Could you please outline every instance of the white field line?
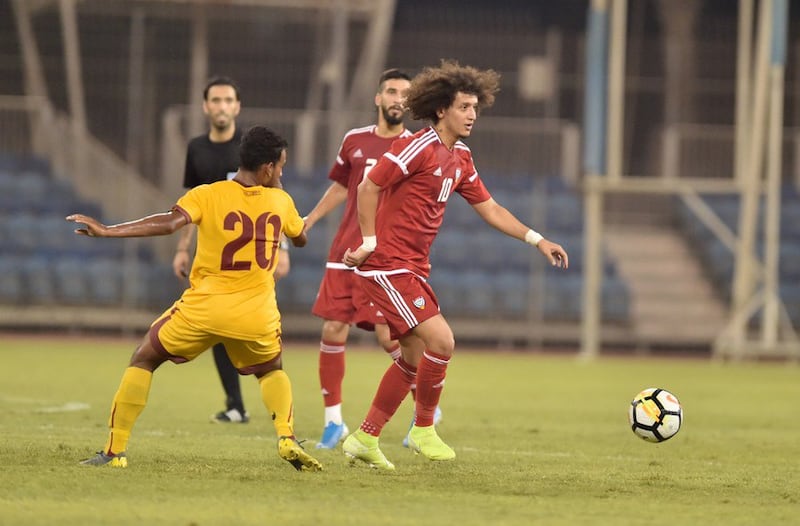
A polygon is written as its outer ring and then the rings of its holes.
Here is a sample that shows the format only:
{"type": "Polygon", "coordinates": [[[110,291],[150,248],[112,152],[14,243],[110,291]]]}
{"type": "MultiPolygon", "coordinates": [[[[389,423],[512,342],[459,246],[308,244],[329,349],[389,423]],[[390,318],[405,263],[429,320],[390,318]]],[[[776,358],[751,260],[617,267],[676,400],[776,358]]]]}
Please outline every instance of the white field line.
{"type": "Polygon", "coordinates": [[[5,395],[0,393],[0,404],[19,405],[23,405],[44,406],[32,408],[30,411],[42,413],[53,413],[81,411],[89,409],[90,405],[84,402],[76,401],[70,401],[60,404],[51,400],[38,399],[5,395]]]}

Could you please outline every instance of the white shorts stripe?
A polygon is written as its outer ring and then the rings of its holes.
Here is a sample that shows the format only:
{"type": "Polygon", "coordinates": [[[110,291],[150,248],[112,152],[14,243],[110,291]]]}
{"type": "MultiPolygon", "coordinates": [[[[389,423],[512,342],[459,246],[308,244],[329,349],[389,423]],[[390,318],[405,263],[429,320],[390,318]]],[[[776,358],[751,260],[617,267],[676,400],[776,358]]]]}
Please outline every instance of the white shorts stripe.
{"type": "Polygon", "coordinates": [[[376,275],[374,278],[376,282],[385,290],[391,302],[395,307],[400,315],[411,329],[419,324],[408,305],[404,301],[401,294],[397,291],[385,275],[376,275]]]}
{"type": "Polygon", "coordinates": [[[329,269],[333,269],[350,271],[354,271],[356,269],[353,267],[348,267],[346,264],[337,262],[326,262],[326,268],[329,269]]]}

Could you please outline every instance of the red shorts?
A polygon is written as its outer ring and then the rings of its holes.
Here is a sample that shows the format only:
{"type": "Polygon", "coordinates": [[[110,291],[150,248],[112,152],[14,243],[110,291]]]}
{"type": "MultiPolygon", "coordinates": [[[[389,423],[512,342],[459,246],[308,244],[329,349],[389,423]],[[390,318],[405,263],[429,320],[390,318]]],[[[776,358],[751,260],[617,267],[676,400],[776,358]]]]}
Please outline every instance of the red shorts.
{"type": "Polygon", "coordinates": [[[439,314],[440,310],[438,301],[431,287],[425,280],[410,272],[404,272],[395,274],[382,272],[371,271],[364,274],[357,275],[358,284],[365,294],[383,315],[390,329],[391,339],[397,339],[406,334],[419,324],[439,314]]]}
{"type": "Polygon", "coordinates": [[[312,308],[312,314],[324,319],[338,321],[355,325],[365,330],[373,331],[376,324],[386,324],[383,314],[375,307],[355,280],[360,280],[352,270],[326,268],[315,303],[312,308]]]}

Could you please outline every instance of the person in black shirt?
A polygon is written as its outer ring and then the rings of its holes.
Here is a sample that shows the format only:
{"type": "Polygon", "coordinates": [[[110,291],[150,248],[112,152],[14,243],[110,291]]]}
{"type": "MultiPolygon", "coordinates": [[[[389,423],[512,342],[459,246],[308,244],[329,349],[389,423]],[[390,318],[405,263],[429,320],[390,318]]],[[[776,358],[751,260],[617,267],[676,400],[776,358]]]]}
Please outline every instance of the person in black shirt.
{"type": "MultiPolygon", "coordinates": [[[[226,179],[235,175],[239,167],[239,149],[242,133],[236,126],[236,118],[241,110],[239,86],[231,79],[226,77],[215,77],[209,81],[203,92],[203,110],[208,119],[210,128],[208,133],[194,138],[189,142],[186,157],[183,186],[188,189],[226,179]]],[[[216,344],[213,348],[214,359],[226,396],[226,409],[211,416],[212,421],[222,423],[247,423],[250,417],[244,407],[238,371],[232,364],[223,344],[216,344]]],[[[190,266],[190,251],[196,228],[191,224],[181,229],[173,264],[174,274],[183,280],[188,278],[190,266]]],[[[288,273],[290,263],[287,249],[283,245],[275,273],[276,280],[288,273]]]]}

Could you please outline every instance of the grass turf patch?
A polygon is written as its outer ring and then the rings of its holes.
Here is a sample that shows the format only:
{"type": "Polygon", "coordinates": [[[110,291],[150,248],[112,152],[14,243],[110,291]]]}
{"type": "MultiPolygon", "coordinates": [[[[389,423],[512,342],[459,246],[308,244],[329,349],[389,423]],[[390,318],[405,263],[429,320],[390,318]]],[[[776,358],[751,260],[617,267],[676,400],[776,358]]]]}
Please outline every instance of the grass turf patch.
{"type": "MultiPolygon", "coordinates": [[[[155,374],[148,405],[134,428],[128,452],[130,467],[125,470],[79,466],[77,462],[103,446],[110,402],[136,340],[5,337],[0,352],[0,467],[0,524],[267,524],[281,522],[304,524],[521,524],[690,524],[719,525],[791,523],[795,518],[800,492],[800,426],[791,404],[800,394],[796,367],[779,364],[724,364],[695,360],[606,357],[586,364],[566,355],[458,351],[450,366],[441,406],[445,414],[439,433],[458,453],[455,462],[431,463],[400,446],[414,409],[408,399],[381,435],[382,450],[398,469],[391,474],[351,465],[340,451],[323,451],[313,448],[323,427],[315,348],[287,343],[283,361],[294,386],[297,435],[326,468],[322,473],[297,473],[277,455],[275,434],[252,377],[241,380],[252,422],[248,424],[211,424],[208,417],[222,408],[223,393],[209,352],[190,365],[164,364],[155,374]],[[662,444],[648,444],[631,433],[625,416],[630,399],[642,388],[660,386],[678,395],[684,407],[685,423],[676,437],[662,444]]],[[[354,430],[365,414],[389,358],[376,349],[348,351],[343,406],[346,423],[354,430]]]]}

